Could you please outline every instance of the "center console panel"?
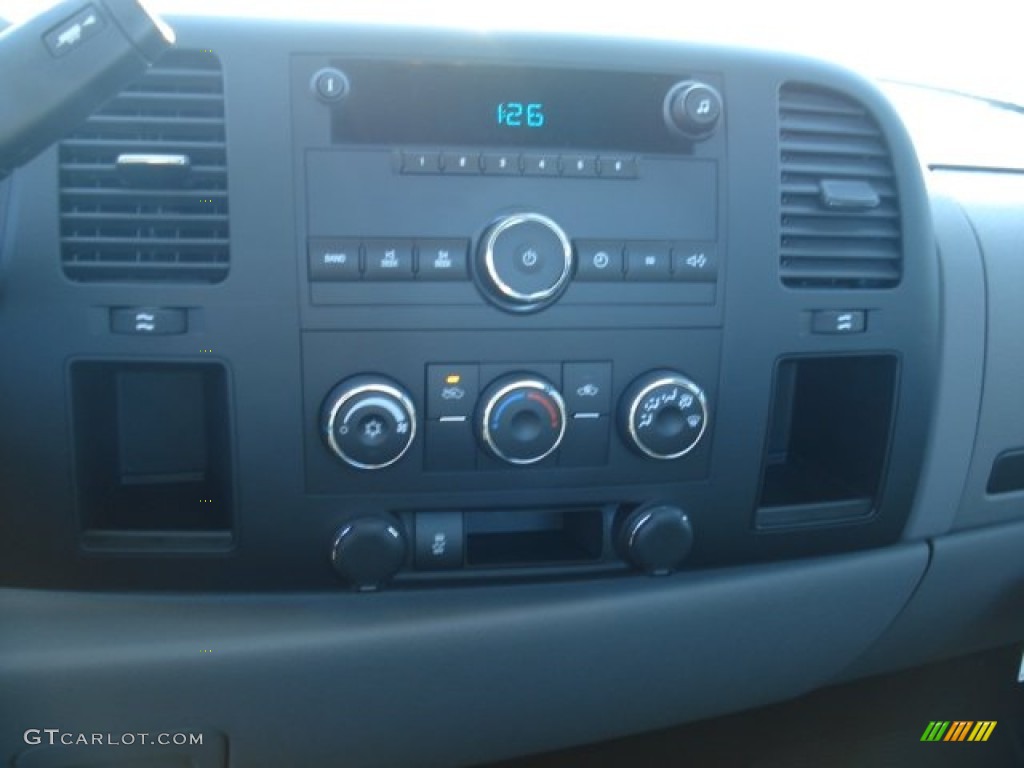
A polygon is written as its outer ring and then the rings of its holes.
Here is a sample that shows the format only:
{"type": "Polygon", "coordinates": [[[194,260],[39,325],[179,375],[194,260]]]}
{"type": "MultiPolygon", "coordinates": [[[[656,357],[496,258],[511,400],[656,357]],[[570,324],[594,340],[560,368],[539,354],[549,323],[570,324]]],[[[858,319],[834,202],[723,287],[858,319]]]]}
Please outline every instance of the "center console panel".
{"type": "MultiPolygon", "coordinates": [[[[39,207],[11,237],[9,281],[31,282],[66,322],[33,353],[0,339],[5,358],[62,382],[29,394],[0,381],[6,402],[28,402],[0,435],[0,461],[23,468],[26,444],[68,471],[42,491],[29,472],[3,477],[0,506],[21,510],[35,493],[43,509],[75,508],[59,525],[18,512],[0,525],[36,532],[25,552],[11,552],[3,579],[31,585],[412,589],[471,581],[594,577],[810,556],[889,544],[902,532],[927,442],[938,318],[937,278],[927,201],[915,156],[899,122],[876,90],[850,74],[794,58],[700,47],[599,42],[541,49],[525,37],[491,40],[445,32],[413,54],[400,33],[374,29],[339,42],[295,36],[252,70],[251,40],[224,37],[211,56],[186,30],[182,45],[203,49],[201,83],[223,70],[227,187],[193,205],[216,199],[232,249],[211,284],[150,280],[75,282],[20,255],[54,239],[40,234],[57,208],[59,176],[45,158],[22,174],[39,207]],[[176,567],[148,569],[155,556],[176,567]]],[[[32,310],[13,299],[6,308],[12,328],[32,328],[32,310]]],[[[76,255],[75,275],[89,274],[89,253],[76,255]]]]}

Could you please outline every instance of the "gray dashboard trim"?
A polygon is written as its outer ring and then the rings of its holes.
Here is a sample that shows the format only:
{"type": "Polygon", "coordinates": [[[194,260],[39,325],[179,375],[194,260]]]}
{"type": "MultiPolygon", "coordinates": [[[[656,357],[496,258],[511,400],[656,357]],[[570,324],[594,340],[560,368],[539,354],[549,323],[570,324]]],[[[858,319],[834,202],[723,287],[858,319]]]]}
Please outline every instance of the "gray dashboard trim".
{"type": "Polygon", "coordinates": [[[24,729],[51,727],[90,733],[214,728],[228,735],[231,764],[250,767],[287,765],[328,766],[464,765],[609,738],[791,697],[825,683],[866,649],[900,611],[919,582],[928,560],[924,543],[831,558],[690,574],[657,580],[641,577],[612,581],[410,593],[222,596],[218,595],[87,594],[0,589],[0,756],[22,750],[24,729]]]}
{"type": "Polygon", "coordinates": [[[985,276],[981,253],[969,221],[954,198],[941,194],[941,179],[933,179],[932,203],[941,281],[941,349],[932,432],[914,505],[904,533],[904,539],[921,539],[943,534],[951,529],[965,486],[978,426],[986,351],[985,276]]]}

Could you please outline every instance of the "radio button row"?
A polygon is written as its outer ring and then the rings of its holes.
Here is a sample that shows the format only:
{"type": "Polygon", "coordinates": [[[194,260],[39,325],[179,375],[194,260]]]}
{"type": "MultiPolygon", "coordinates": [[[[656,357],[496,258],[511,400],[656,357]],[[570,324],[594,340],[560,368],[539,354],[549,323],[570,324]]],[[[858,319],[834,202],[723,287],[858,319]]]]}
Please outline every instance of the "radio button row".
{"type": "Polygon", "coordinates": [[[589,282],[610,281],[665,282],[672,280],[686,282],[716,282],[718,274],[718,261],[716,244],[710,242],[618,241],[601,241],[579,240],[574,243],[577,255],[576,280],[589,282]]]}
{"type": "Polygon", "coordinates": [[[466,152],[456,151],[403,151],[400,156],[400,170],[402,174],[417,175],[462,175],[529,176],[581,178],[634,179],[638,176],[637,157],[628,155],[601,155],[537,153],[466,152]]]}
{"type": "Polygon", "coordinates": [[[424,239],[415,241],[405,238],[388,239],[380,238],[363,241],[353,238],[310,238],[308,248],[309,274],[311,281],[412,281],[417,274],[420,280],[432,282],[447,281],[463,281],[468,279],[468,241],[461,239],[424,239]]]}

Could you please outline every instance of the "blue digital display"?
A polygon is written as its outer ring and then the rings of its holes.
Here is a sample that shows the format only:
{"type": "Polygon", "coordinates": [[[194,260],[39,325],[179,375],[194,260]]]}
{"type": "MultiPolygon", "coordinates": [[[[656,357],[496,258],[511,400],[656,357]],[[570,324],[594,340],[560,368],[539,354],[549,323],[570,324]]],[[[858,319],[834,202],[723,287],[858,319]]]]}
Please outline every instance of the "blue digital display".
{"type": "Polygon", "coordinates": [[[680,79],[679,74],[570,70],[458,63],[404,62],[373,59],[337,59],[330,63],[346,73],[351,87],[345,99],[332,105],[332,138],[336,143],[423,148],[457,147],[461,150],[476,146],[508,149],[534,147],[542,150],[677,152],[686,141],[665,127],[664,96],[680,79]]]}
{"type": "Polygon", "coordinates": [[[503,102],[497,105],[496,114],[498,125],[514,128],[539,128],[545,126],[544,103],[503,102]]]}

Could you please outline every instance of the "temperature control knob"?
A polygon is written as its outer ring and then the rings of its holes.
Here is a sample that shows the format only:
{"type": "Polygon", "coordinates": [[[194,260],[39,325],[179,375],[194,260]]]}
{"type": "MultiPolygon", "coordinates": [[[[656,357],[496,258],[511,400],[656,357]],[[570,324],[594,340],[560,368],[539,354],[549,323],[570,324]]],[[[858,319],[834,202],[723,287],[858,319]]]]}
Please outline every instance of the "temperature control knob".
{"type": "Polygon", "coordinates": [[[678,372],[666,370],[648,372],[633,382],[624,395],[620,414],[620,428],[626,442],[642,454],[655,459],[668,460],[678,458],[690,452],[699,442],[707,428],[708,412],[704,393],[696,384],[678,372]]]}
{"type": "Polygon", "coordinates": [[[477,260],[477,278],[487,297],[499,306],[510,311],[525,312],[538,310],[557,300],[568,284],[573,270],[573,253],[570,241],[565,232],[551,219],[536,213],[521,213],[502,218],[488,229],[480,244],[477,260]]]}
{"type": "Polygon", "coordinates": [[[693,139],[703,139],[710,135],[715,129],[721,117],[723,108],[721,96],[716,89],[704,83],[693,81],[685,81],[675,85],[667,94],[664,105],[665,120],[669,127],[678,133],[693,139]]]}
{"type": "Polygon", "coordinates": [[[401,387],[387,379],[375,376],[358,376],[342,382],[329,393],[323,405],[321,418],[324,437],[329,449],[348,465],[360,469],[379,469],[395,463],[407,452],[414,439],[416,431],[416,413],[411,398],[401,387]]]}
{"type": "Polygon", "coordinates": [[[527,374],[515,374],[495,380],[483,393],[478,418],[478,431],[482,443],[492,455],[511,464],[526,465],[539,462],[558,448],[564,436],[566,425],[566,412],[563,398],[552,384],[540,377],[527,374]]]}

